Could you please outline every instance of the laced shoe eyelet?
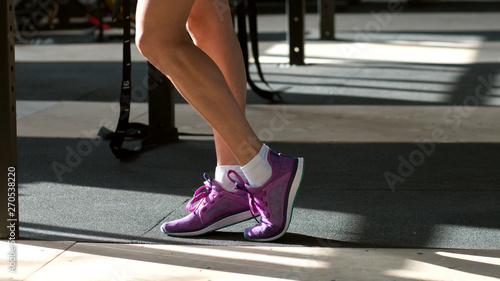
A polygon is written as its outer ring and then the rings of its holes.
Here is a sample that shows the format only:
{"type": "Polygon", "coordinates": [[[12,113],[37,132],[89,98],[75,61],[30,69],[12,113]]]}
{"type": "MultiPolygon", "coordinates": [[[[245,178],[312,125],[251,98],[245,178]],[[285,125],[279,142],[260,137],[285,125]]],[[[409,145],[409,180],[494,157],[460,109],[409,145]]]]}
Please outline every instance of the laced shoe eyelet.
{"type": "Polygon", "coordinates": [[[243,189],[239,189],[232,193],[227,193],[222,187],[220,182],[210,179],[209,174],[204,175],[205,180],[204,185],[198,188],[191,199],[186,205],[186,209],[190,214],[181,219],[162,224],[161,228],[162,232],[168,235],[187,237],[201,235],[212,231],[219,228],[228,226],[255,217],[250,211],[248,200],[243,200],[250,195],[243,189]],[[226,200],[233,199],[233,196],[235,200],[226,200]]]}

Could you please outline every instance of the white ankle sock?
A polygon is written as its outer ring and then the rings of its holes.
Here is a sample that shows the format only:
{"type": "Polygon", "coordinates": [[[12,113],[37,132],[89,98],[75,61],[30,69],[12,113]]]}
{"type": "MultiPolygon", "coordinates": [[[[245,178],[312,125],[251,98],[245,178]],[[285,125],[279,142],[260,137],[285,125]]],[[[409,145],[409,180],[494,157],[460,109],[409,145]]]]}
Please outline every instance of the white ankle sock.
{"type": "Polygon", "coordinates": [[[268,155],[270,148],[264,144],[261,148],[258,154],[249,162],[245,165],[241,167],[241,169],[245,175],[251,187],[259,187],[266,183],[270,178],[272,174],[272,169],[270,164],[268,160],[268,155]]]}
{"type": "Polygon", "coordinates": [[[219,182],[224,190],[232,192],[236,192],[238,190],[234,189],[234,183],[230,181],[227,177],[227,175],[228,171],[233,170],[245,180],[246,180],[246,178],[239,165],[221,165],[216,167],[215,172],[215,180],[219,182]]]}

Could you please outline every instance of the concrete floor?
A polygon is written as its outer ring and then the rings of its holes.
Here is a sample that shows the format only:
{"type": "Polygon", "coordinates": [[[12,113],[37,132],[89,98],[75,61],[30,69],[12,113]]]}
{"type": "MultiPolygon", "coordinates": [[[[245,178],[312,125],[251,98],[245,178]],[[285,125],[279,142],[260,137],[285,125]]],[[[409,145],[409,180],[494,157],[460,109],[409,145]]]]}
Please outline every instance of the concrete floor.
{"type": "MultiPolygon", "coordinates": [[[[113,129],[117,118],[116,101],[119,93],[121,46],[115,41],[95,45],[85,33],[39,33],[44,38],[53,37],[55,45],[19,45],[16,50],[17,70],[21,241],[17,241],[18,273],[7,277],[11,280],[55,280],[55,272],[63,280],[230,280],[237,278],[257,280],[495,280],[500,278],[500,242],[499,130],[500,44],[499,11],[491,8],[480,10],[476,4],[469,10],[406,8],[400,13],[393,13],[379,31],[365,29],[387,8],[375,3],[336,16],[337,42],[317,41],[317,16],[307,15],[306,66],[288,67],[285,37],[286,20],[281,14],[260,16],[261,50],[264,72],[273,88],[288,87],[281,104],[270,104],[249,92],[248,116],[256,132],[276,150],[306,157],[306,172],[289,231],[283,238],[271,244],[246,242],[240,232],[252,222],[245,222],[199,238],[183,239],[164,236],[158,229],[161,222],[185,216],[184,206],[202,181],[201,173],[213,171],[215,160],[209,127],[180,97],[176,96],[176,125],[181,133],[181,142],[149,149],[132,161],[120,162],[113,157],[106,142],[95,138],[101,124],[113,129]]],[[[133,121],[147,122],[147,102],[137,97],[132,111],[133,121]]],[[[134,50],[134,84],[140,86],[145,74],[145,61],[134,50]]],[[[2,252],[9,252],[7,243],[1,241],[2,252]]],[[[5,255],[0,258],[1,264],[8,264],[5,255]]]]}

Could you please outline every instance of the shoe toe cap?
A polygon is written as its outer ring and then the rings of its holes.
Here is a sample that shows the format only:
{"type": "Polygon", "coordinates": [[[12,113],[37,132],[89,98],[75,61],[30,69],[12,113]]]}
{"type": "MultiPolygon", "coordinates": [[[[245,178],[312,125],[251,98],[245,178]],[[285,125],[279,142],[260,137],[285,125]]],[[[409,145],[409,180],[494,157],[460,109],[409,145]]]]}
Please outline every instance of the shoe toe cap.
{"type": "Polygon", "coordinates": [[[244,236],[249,240],[273,239],[273,237],[277,236],[280,232],[280,230],[267,223],[260,222],[260,223],[252,227],[246,229],[244,233],[244,236]]]}
{"type": "Polygon", "coordinates": [[[168,222],[165,222],[161,227],[161,229],[164,233],[169,234],[173,234],[192,231],[199,228],[201,224],[200,220],[197,217],[190,215],[184,218],[168,222]]]}

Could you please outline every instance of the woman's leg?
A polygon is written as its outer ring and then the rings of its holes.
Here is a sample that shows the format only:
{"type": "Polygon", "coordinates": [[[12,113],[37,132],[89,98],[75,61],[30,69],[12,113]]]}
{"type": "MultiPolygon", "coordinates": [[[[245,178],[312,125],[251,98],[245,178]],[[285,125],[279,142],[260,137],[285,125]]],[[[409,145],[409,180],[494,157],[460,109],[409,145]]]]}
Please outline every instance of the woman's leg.
{"type": "MultiPolygon", "coordinates": [[[[214,61],[221,71],[227,83],[243,114],[245,113],[246,95],[246,76],[243,58],[240,46],[234,31],[229,5],[227,0],[196,0],[191,11],[187,24],[188,30],[195,44],[203,51],[214,61]]],[[[220,135],[214,129],[214,135],[217,159],[217,165],[238,165],[238,161],[234,156],[230,149],[220,135]]]]}
{"type": "MultiPolygon", "coordinates": [[[[287,230],[290,222],[293,203],[302,178],[303,168],[303,160],[276,153],[263,146],[246,120],[242,107],[233,94],[223,73],[214,61],[206,54],[212,52],[207,46],[205,52],[193,44],[186,32],[185,25],[191,12],[195,0],[138,0],[136,42],[142,54],[146,57],[171,80],[184,97],[212,127],[225,142],[246,175],[248,182],[243,184],[240,177],[233,180],[239,189],[251,194],[249,205],[239,205],[245,208],[251,207],[252,213],[259,212],[262,220],[256,225],[245,230],[245,237],[250,240],[261,241],[270,241],[281,237],[287,230]],[[264,175],[266,165],[271,169],[270,175],[264,175]]],[[[227,207],[233,205],[224,203],[221,208],[207,214],[208,209],[213,207],[216,197],[221,202],[223,196],[212,195],[212,190],[221,194],[219,187],[210,184],[208,188],[203,187],[198,190],[192,200],[200,201],[200,205],[192,201],[188,205],[192,213],[186,218],[164,224],[161,228],[167,233],[174,229],[176,235],[195,235],[229,225],[227,220],[214,219],[213,214],[228,213],[227,207]],[[210,200],[200,200],[206,197],[210,200]]],[[[239,207],[230,213],[231,220],[239,221],[249,214],[239,207]]],[[[197,23],[194,16],[191,24],[203,24],[201,21],[197,23]]],[[[215,57],[222,54],[215,51],[215,57]]],[[[242,198],[238,196],[233,199],[238,200],[242,198]]],[[[197,14],[195,7],[193,16],[197,14]]]]}
{"type": "MultiPolygon", "coordinates": [[[[203,51],[192,42],[186,31],[186,25],[195,1],[191,0],[139,0],[137,10],[136,19],[137,23],[136,40],[137,45],[142,54],[171,80],[184,97],[212,127],[218,134],[217,139],[222,138],[228,147],[220,146],[219,140],[219,151],[229,148],[240,166],[247,164],[258,152],[262,144],[248,123],[243,112],[242,107],[235,98],[222,72],[215,62],[203,51]]],[[[207,48],[206,52],[211,52],[207,48]]]]}

